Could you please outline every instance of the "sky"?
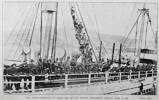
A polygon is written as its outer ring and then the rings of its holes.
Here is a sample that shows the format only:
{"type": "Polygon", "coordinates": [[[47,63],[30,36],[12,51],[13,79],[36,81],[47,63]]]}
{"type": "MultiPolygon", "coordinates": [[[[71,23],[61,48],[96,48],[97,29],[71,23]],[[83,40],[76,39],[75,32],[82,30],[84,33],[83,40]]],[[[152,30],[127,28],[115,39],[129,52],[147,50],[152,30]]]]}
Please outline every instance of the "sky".
{"type": "MultiPolygon", "coordinates": [[[[99,32],[102,36],[102,34],[107,35],[122,36],[126,36],[128,32],[129,32],[135,21],[139,13],[138,9],[142,8],[144,4],[142,3],[78,3],[82,16],[86,25],[86,27],[91,39],[92,39],[97,36],[97,32],[99,32]]],[[[5,49],[5,57],[8,53],[9,51],[10,50],[6,48],[10,48],[13,43],[14,39],[20,31],[21,34],[23,31],[22,26],[26,26],[24,25],[26,24],[22,23],[25,19],[27,23],[28,22],[32,20],[24,16],[28,16],[32,14],[34,5],[38,3],[36,2],[5,2],[3,8],[3,35],[4,45],[6,42],[5,49]]],[[[77,42],[77,41],[74,36],[75,34],[70,13],[70,4],[66,3],[59,3],[58,10],[58,32],[59,48],[60,46],[75,45],[71,48],[70,46],[70,51],[74,51],[72,50],[78,51],[77,42]],[[65,41],[67,41],[67,45],[66,43],[65,41]]],[[[150,15],[152,20],[152,24],[154,31],[157,31],[157,4],[153,3],[146,3],[146,8],[148,8],[150,12],[150,15]]],[[[34,32],[33,41],[35,44],[39,44],[39,40],[40,36],[39,37],[40,27],[40,10],[38,10],[38,14],[34,32]]],[[[48,3],[43,3],[43,7],[42,8],[43,10],[48,9],[56,10],[55,9],[56,2],[50,2],[48,3]]],[[[43,33],[45,33],[46,20],[46,16],[47,15],[43,14],[43,29],[44,27],[43,33]]],[[[152,39],[152,34],[148,35],[148,39],[152,39]]],[[[35,45],[33,46],[37,48],[36,50],[37,50],[39,46],[35,45]]],[[[76,3],[71,3],[71,5],[75,5],[76,7],[76,3]]],[[[54,20],[51,22],[54,23],[54,20]]],[[[53,29],[54,25],[52,25],[53,29]]],[[[63,48],[62,51],[64,51],[63,48]]],[[[14,42],[17,43],[19,42],[14,42]]]]}
{"type": "MultiPolygon", "coordinates": [[[[107,34],[122,35],[122,31],[125,32],[126,28],[127,25],[132,26],[134,20],[137,16],[137,10],[143,7],[143,3],[79,3],[79,5],[80,9],[83,14],[84,19],[88,25],[88,27],[92,27],[93,26],[92,23],[95,24],[94,17],[95,14],[99,27],[99,31],[103,34],[107,34]],[[131,20],[133,20],[132,22],[131,24],[131,20]]],[[[23,12],[30,8],[30,7],[34,2],[22,3],[24,2],[17,3],[19,2],[10,3],[12,2],[8,2],[4,4],[4,11],[3,17],[5,22],[4,25],[5,30],[5,34],[9,33],[10,30],[14,27],[16,23],[23,14],[23,12]]],[[[150,14],[154,23],[154,27],[156,28],[157,14],[157,4],[153,3],[148,3],[147,2],[146,7],[150,9],[150,14]]],[[[68,3],[59,3],[59,9],[65,9],[64,14],[65,14],[65,18],[71,20],[66,12],[70,14],[68,6],[68,3]]],[[[49,4],[44,3],[43,6],[44,9],[54,9],[55,7],[55,3],[49,4]]]]}

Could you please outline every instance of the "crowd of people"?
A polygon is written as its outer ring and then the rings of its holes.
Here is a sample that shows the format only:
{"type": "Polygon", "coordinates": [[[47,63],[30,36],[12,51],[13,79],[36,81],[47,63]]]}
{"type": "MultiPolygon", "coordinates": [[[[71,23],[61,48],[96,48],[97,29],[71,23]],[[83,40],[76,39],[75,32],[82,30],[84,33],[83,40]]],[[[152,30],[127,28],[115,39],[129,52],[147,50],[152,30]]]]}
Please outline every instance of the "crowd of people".
{"type": "Polygon", "coordinates": [[[153,64],[141,64],[143,65],[139,65],[135,67],[122,66],[120,67],[114,67],[110,69],[110,72],[127,72],[131,71],[135,72],[140,71],[146,71],[157,70],[157,66],[153,64]]]}
{"type": "Polygon", "coordinates": [[[83,24],[82,23],[77,17],[76,12],[74,7],[72,7],[71,10],[71,15],[73,20],[73,24],[76,32],[75,36],[78,41],[79,45],[79,50],[83,56],[83,62],[88,63],[92,62],[92,51],[93,53],[91,46],[90,48],[89,40],[86,34],[86,31],[83,29],[85,29],[83,24]]]}
{"type": "Polygon", "coordinates": [[[92,62],[88,64],[73,62],[69,56],[65,62],[60,62],[60,60],[56,59],[55,63],[50,60],[45,60],[39,59],[39,61],[35,64],[33,60],[31,60],[29,64],[25,62],[24,63],[19,65],[13,64],[9,66],[8,65],[4,65],[4,75],[8,74],[11,75],[24,75],[28,74],[30,75],[37,74],[35,75],[50,74],[70,74],[87,73],[96,73],[108,71],[111,72],[121,72],[138,71],[147,71],[156,70],[156,68],[157,68],[155,64],[146,64],[138,65],[137,67],[123,66],[122,65],[119,67],[111,67],[112,62],[110,60],[106,61],[96,62],[92,62]]]}
{"type": "MultiPolygon", "coordinates": [[[[46,60],[48,61],[42,60],[40,59],[37,64],[35,64],[32,62],[31,61],[28,65],[25,61],[24,63],[19,65],[13,64],[9,66],[5,65],[4,66],[5,70],[4,68],[4,74],[17,74],[21,75],[28,74],[62,74],[66,73],[64,74],[82,73],[88,73],[92,72],[95,73],[103,71],[103,68],[104,66],[108,66],[107,65],[106,63],[99,63],[93,62],[89,64],[84,65],[83,63],[79,63],[69,60],[64,61],[66,62],[58,62],[58,60],[56,60],[56,61],[52,63],[51,60],[46,60]]],[[[104,69],[105,71],[106,69],[106,68],[104,69]]]]}

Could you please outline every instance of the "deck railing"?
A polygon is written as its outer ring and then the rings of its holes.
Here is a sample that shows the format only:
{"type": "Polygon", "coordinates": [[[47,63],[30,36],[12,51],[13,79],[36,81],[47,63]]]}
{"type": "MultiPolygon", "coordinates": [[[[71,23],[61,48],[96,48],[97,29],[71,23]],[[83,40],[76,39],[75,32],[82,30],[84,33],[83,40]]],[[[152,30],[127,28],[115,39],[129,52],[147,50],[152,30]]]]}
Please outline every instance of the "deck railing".
{"type": "Polygon", "coordinates": [[[3,81],[4,87],[4,92],[7,93],[13,93],[30,92],[34,92],[42,89],[51,88],[60,88],[58,87],[66,88],[69,86],[83,84],[91,85],[93,83],[102,82],[106,83],[105,84],[109,82],[120,81],[128,80],[139,79],[150,77],[154,77],[157,75],[157,71],[156,70],[152,71],[154,70],[150,71],[132,72],[112,72],[98,73],[94,73],[76,74],[67,74],[51,75],[45,74],[47,75],[18,75],[11,76],[9,75],[4,75],[4,83],[3,81]]]}

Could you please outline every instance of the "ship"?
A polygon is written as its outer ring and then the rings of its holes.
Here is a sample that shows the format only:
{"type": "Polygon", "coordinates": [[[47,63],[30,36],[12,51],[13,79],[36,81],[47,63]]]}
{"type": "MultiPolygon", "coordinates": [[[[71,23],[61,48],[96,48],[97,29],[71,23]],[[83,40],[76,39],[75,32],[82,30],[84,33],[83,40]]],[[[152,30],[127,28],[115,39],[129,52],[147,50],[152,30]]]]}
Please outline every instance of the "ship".
{"type": "MultiPolygon", "coordinates": [[[[22,57],[22,60],[16,59],[6,59],[4,60],[17,62],[21,63],[18,65],[14,63],[10,65],[4,64],[4,93],[34,93],[67,94],[80,94],[82,90],[82,94],[126,94],[124,93],[133,94],[146,94],[152,91],[156,87],[157,65],[157,58],[155,59],[146,58],[149,54],[157,55],[157,32],[155,33],[152,27],[152,22],[149,14],[149,10],[144,5],[143,8],[138,10],[140,12],[133,26],[128,35],[120,45],[118,59],[114,59],[115,43],[113,45],[112,54],[111,58],[110,58],[105,61],[102,52],[102,51],[106,52],[103,41],[100,37],[99,31],[98,33],[99,41],[98,51],[94,49],[91,39],[89,34],[78,3],[69,3],[70,11],[70,15],[72,19],[72,23],[74,30],[74,38],[78,44],[78,53],[72,53],[71,57],[67,55],[69,49],[63,48],[64,54],[60,57],[58,59],[56,55],[57,51],[57,40],[58,32],[57,30],[58,26],[59,2],[56,3],[55,10],[49,9],[43,9],[44,4],[41,2],[34,4],[33,9],[31,16],[32,21],[24,26],[24,31],[22,35],[19,33],[21,36],[18,46],[14,53],[14,58],[18,58],[22,57]],[[133,59],[124,59],[124,52],[126,52],[128,45],[126,44],[131,33],[134,28],[136,28],[135,38],[135,44],[133,52],[134,56],[133,59]],[[39,50],[36,52],[34,52],[35,57],[31,60],[31,54],[33,53],[32,46],[33,38],[38,16],[40,12],[39,29],[39,50]],[[147,37],[147,30],[149,26],[150,26],[154,35],[155,44],[155,50],[149,49],[146,43],[147,37]],[[143,36],[145,36],[145,47],[142,47],[143,43],[143,36]],[[45,31],[43,20],[45,19],[46,20],[45,31]],[[143,88],[143,86],[146,88],[143,90],[138,90],[139,87],[143,88]],[[137,29],[141,22],[140,30],[137,29]],[[119,88],[113,89],[114,86],[120,87],[119,88]],[[146,23],[146,29],[145,26],[145,21],[146,23]]],[[[66,34],[66,30],[64,33],[66,34]]],[[[17,37],[18,40],[18,34],[17,37]]]]}

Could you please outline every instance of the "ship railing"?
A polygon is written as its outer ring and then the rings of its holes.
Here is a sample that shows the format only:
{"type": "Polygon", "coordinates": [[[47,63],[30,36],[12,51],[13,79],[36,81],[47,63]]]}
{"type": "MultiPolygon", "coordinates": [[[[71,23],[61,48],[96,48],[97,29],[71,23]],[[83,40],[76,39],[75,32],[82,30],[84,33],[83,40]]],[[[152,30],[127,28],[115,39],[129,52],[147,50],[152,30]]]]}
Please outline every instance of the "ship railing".
{"type": "Polygon", "coordinates": [[[49,74],[43,75],[13,75],[15,76],[9,75],[4,75],[4,82],[3,80],[4,87],[4,92],[7,93],[13,93],[30,92],[34,92],[37,90],[43,89],[46,88],[56,88],[60,87],[67,88],[67,87],[81,84],[85,84],[90,85],[93,83],[95,83],[104,82],[105,84],[109,82],[119,81],[130,80],[145,78],[150,77],[156,77],[157,73],[157,71],[156,70],[152,71],[154,70],[150,71],[132,72],[113,72],[97,73],[93,73],[75,74],[62,74],[54,75],[56,74],[47,75],[49,74]]]}
{"type": "Polygon", "coordinates": [[[154,92],[156,88],[155,89],[156,85],[156,81],[153,81],[155,82],[144,84],[143,86],[143,90],[140,90],[140,85],[128,88],[126,88],[119,90],[106,93],[104,94],[128,94],[128,93],[132,95],[142,95],[152,92],[154,92]]]}
{"type": "Polygon", "coordinates": [[[150,94],[151,92],[151,95],[155,95],[156,93],[155,94],[156,90],[156,82],[153,82],[153,83],[144,85],[145,90],[144,88],[142,91],[138,91],[131,94],[132,95],[141,95],[150,94]],[[145,88],[145,86],[148,86],[149,85],[149,87],[145,88]],[[150,86],[151,86],[151,87],[150,88],[150,86]]]}

